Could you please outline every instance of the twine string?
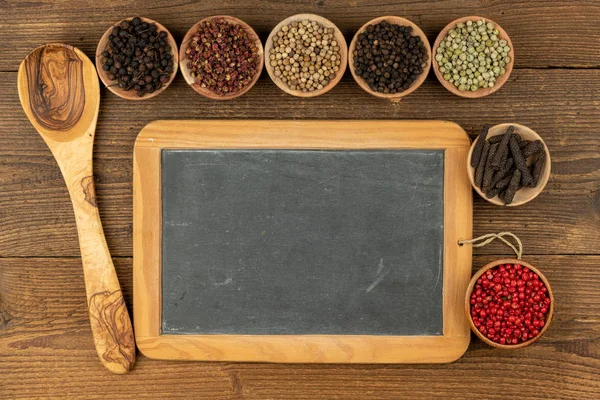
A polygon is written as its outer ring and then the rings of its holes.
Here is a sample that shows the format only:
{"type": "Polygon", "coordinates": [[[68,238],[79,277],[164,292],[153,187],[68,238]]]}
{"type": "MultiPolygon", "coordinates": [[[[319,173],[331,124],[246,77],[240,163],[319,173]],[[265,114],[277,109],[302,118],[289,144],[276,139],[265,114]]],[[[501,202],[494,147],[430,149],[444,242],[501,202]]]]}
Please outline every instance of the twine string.
{"type": "Polygon", "coordinates": [[[517,259],[521,259],[523,251],[523,247],[521,241],[517,236],[510,232],[502,232],[498,233],[492,233],[481,236],[473,239],[465,240],[459,240],[458,244],[461,245],[471,243],[473,247],[482,247],[490,243],[496,239],[498,239],[502,241],[514,251],[517,256],[517,259]],[[512,243],[505,238],[505,236],[512,237],[516,241],[518,248],[512,243]]]}

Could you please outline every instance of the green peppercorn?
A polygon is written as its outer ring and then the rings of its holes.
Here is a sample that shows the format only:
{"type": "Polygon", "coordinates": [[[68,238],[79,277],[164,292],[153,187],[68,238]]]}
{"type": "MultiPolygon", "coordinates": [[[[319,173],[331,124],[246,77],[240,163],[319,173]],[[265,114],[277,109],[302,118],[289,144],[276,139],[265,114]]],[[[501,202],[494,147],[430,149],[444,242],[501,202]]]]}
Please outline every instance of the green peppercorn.
{"type": "Polygon", "coordinates": [[[444,79],[453,84],[460,90],[470,90],[474,91],[480,88],[492,88],[496,83],[496,78],[507,73],[505,68],[511,61],[508,55],[510,51],[507,40],[499,38],[499,31],[492,22],[481,20],[462,23],[457,23],[455,27],[449,30],[445,38],[441,41],[434,58],[444,75],[444,79]],[[471,84],[462,80],[465,76],[474,77],[471,84]]]}

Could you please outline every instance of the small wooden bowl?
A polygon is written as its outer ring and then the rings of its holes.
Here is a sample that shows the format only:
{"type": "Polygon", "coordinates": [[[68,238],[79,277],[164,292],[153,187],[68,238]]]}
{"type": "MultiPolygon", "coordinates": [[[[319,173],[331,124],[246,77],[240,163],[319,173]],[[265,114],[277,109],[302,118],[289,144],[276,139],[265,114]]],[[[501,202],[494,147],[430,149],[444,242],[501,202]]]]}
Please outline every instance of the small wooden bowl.
{"type": "Polygon", "coordinates": [[[186,82],[191,86],[193,90],[207,98],[217,100],[230,100],[238,97],[244,94],[253,87],[259,78],[263,68],[264,58],[264,50],[260,38],[251,26],[239,19],[232,16],[222,15],[217,15],[205,18],[199,21],[188,30],[182,42],[179,53],[179,63],[182,74],[186,82]],[[254,41],[258,49],[259,60],[256,73],[250,83],[240,90],[236,92],[230,93],[224,95],[218,94],[206,88],[200,87],[192,76],[188,67],[188,61],[186,51],[193,36],[198,30],[199,26],[204,22],[219,18],[229,23],[240,25],[247,33],[249,38],[254,41]]]}
{"type": "Polygon", "coordinates": [[[449,82],[444,79],[443,74],[439,70],[439,66],[437,61],[433,61],[433,68],[436,76],[442,85],[449,91],[461,97],[470,98],[478,98],[487,96],[499,90],[507,81],[512,71],[514,64],[514,48],[509,36],[501,26],[492,20],[486,18],[475,16],[468,16],[454,20],[443,29],[437,37],[433,49],[433,58],[437,54],[437,50],[441,42],[446,36],[449,30],[454,28],[458,22],[462,22],[482,20],[493,23],[499,32],[499,38],[507,41],[507,44],[510,48],[509,54],[510,60],[509,64],[505,66],[506,73],[498,78],[494,87],[490,88],[481,88],[475,91],[460,91],[454,84],[449,82]]]}
{"type": "Polygon", "coordinates": [[[512,125],[515,129],[514,133],[519,134],[524,140],[540,140],[543,144],[546,157],[544,168],[537,185],[533,188],[527,187],[522,188],[517,191],[511,204],[506,204],[497,196],[490,199],[486,197],[484,193],[474,184],[474,178],[475,168],[471,167],[471,158],[476,143],[479,138],[474,140],[469,151],[467,161],[467,173],[472,186],[477,193],[483,198],[493,204],[512,207],[524,204],[536,198],[544,189],[548,181],[551,170],[551,162],[549,150],[541,137],[535,132],[529,128],[523,125],[512,123],[503,123],[490,128],[488,132],[487,139],[495,136],[504,134],[507,128],[512,125]]]}
{"type": "Polygon", "coordinates": [[[407,19],[395,16],[383,16],[371,20],[364,24],[355,34],[351,42],[348,54],[348,64],[353,77],[360,87],[368,93],[374,96],[391,100],[397,100],[414,92],[425,80],[430,70],[432,62],[432,54],[429,42],[423,31],[415,24],[411,21],[407,19]],[[358,76],[355,72],[353,51],[354,52],[359,35],[366,30],[369,25],[373,25],[381,22],[386,21],[392,24],[412,27],[412,33],[418,35],[425,45],[428,55],[428,64],[424,70],[416,80],[411,85],[408,89],[400,93],[388,94],[377,92],[372,90],[362,77],[358,76]]]}
{"type": "Polygon", "coordinates": [[[101,80],[108,89],[115,94],[120,97],[127,100],[144,100],[152,98],[163,92],[171,83],[177,74],[178,47],[171,33],[161,24],[148,18],[140,17],[143,22],[156,25],[158,31],[165,31],[167,34],[167,39],[171,49],[171,54],[173,62],[173,71],[168,82],[159,89],[150,94],[146,93],[141,97],[137,95],[135,90],[126,91],[120,88],[116,80],[109,80],[107,76],[107,72],[102,69],[102,52],[106,50],[109,41],[109,37],[112,32],[113,28],[120,24],[124,20],[130,21],[134,17],[129,17],[121,20],[108,29],[101,38],[98,44],[95,58],[97,71],[101,80]]]}
{"type": "Polygon", "coordinates": [[[547,279],[539,270],[528,263],[517,259],[503,259],[491,262],[479,270],[472,278],[468,286],[465,299],[465,310],[471,329],[482,341],[495,348],[508,349],[517,349],[525,347],[537,341],[547,330],[552,320],[554,312],[554,305],[555,299],[550,285],[547,279]],[[545,324],[540,331],[538,335],[524,342],[513,345],[504,345],[492,341],[481,333],[473,323],[470,311],[471,310],[470,299],[472,292],[477,281],[481,276],[489,270],[502,264],[518,264],[529,269],[537,274],[547,289],[547,294],[551,301],[550,306],[546,314],[546,319],[545,324]]]}
{"type": "Polygon", "coordinates": [[[308,92],[303,92],[299,90],[293,90],[285,83],[279,77],[275,76],[273,68],[268,61],[265,64],[266,70],[272,81],[283,91],[291,95],[299,97],[314,97],[326,93],[336,86],[343,76],[347,66],[347,55],[348,51],[347,44],[343,35],[339,29],[334,23],[323,17],[313,14],[298,14],[289,17],[277,24],[268,37],[265,46],[265,53],[268,57],[273,46],[273,38],[281,29],[284,25],[288,25],[293,22],[305,20],[314,21],[326,28],[333,28],[335,40],[340,48],[340,65],[335,77],[328,84],[321,89],[308,92]]]}

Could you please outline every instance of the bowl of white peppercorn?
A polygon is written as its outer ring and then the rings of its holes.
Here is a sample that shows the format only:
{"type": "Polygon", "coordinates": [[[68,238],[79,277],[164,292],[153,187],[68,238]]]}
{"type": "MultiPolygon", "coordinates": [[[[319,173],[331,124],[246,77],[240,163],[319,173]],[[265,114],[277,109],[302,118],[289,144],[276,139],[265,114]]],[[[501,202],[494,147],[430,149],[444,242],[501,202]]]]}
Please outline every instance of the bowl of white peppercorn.
{"type": "Polygon", "coordinates": [[[277,86],[286,93],[299,97],[314,97],[325,93],[332,89],[341,79],[347,66],[347,45],[343,35],[337,26],[330,21],[320,16],[312,14],[298,14],[282,20],[271,32],[265,46],[265,67],[270,77],[277,86]]]}
{"type": "Polygon", "coordinates": [[[494,93],[504,85],[510,76],[514,63],[514,49],[509,36],[501,26],[487,18],[475,16],[467,16],[453,21],[442,30],[435,41],[433,49],[433,66],[436,77],[447,90],[459,96],[467,98],[480,98],[494,93]]]}

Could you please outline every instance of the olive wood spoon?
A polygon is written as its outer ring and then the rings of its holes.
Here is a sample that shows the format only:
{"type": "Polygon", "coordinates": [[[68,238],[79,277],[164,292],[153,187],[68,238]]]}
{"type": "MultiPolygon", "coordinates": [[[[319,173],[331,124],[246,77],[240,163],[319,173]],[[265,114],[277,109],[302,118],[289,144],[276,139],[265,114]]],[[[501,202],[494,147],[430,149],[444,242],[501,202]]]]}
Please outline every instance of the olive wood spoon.
{"type": "Polygon", "coordinates": [[[18,91],[22,106],[30,121],[49,147],[65,179],[74,209],[79,239],[91,326],[96,348],[101,361],[113,373],[123,374],[131,370],[135,361],[135,346],[132,326],[104,235],[97,206],[93,179],[92,154],[95,130],[99,109],[100,98],[99,83],[94,65],[81,50],[65,44],[49,44],[38,48],[31,52],[20,65],[18,76],[18,91]]]}

